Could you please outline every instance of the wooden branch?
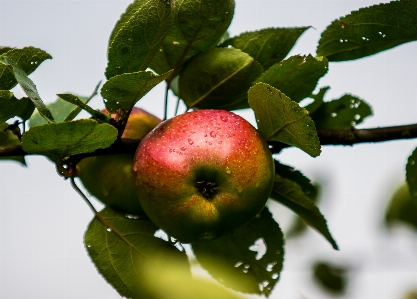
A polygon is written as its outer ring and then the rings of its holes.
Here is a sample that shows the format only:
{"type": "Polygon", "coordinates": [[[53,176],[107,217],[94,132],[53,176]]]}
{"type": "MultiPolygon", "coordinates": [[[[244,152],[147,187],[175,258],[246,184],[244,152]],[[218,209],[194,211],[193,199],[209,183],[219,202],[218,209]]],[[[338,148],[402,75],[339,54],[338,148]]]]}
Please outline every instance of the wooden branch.
{"type": "MultiPolygon", "coordinates": [[[[318,130],[318,135],[321,145],[347,145],[351,146],[355,144],[364,143],[373,143],[397,140],[417,138],[417,124],[411,124],[413,125],[408,125],[388,127],[361,129],[357,129],[353,128],[349,129],[326,129],[318,130]]],[[[128,139],[123,139],[120,141],[115,143],[109,148],[97,150],[92,153],[81,154],[73,156],[73,160],[78,161],[86,157],[99,155],[134,152],[140,140],[128,139]]],[[[23,156],[31,154],[25,152],[20,145],[13,145],[11,146],[0,146],[0,157],[23,156]]],[[[289,145],[274,141],[268,141],[272,153],[278,153],[284,148],[290,147],[289,145]]]]}

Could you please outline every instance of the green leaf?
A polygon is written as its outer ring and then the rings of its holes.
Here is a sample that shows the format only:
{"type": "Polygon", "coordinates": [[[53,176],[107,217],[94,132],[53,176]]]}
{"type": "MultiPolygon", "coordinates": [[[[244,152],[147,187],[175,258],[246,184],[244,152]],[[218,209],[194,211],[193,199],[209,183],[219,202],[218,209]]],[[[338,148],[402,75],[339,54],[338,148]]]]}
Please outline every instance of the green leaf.
{"type": "Polygon", "coordinates": [[[411,195],[407,184],[402,184],[396,191],[392,197],[387,209],[385,217],[385,221],[388,226],[391,226],[396,223],[402,223],[408,225],[415,230],[417,230],[417,202],[416,198],[411,195]]]}
{"type": "MultiPolygon", "coordinates": [[[[0,123],[0,146],[6,146],[21,145],[20,141],[16,135],[11,132],[8,128],[9,124],[2,122],[4,123],[0,123]]],[[[8,157],[0,157],[0,160],[15,161],[20,163],[25,166],[26,166],[25,158],[22,156],[10,156],[8,157]]]]}
{"type": "MultiPolygon", "coordinates": [[[[313,185],[309,178],[305,176],[299,171],[290,166],[285,165],[275,160],[275,173],[281,177],[289,180],[299,185],[305,195],[309,198],[315,203],[317,202],[319,190],[319,186],[316,184],[313,185]]],[[[285,235],[287,238],[291,237],[295,237],[301,234],[307,228],[305,224],[297,215],[285,235]]]]}
{"type": "Polygon", "coordinates": [[[160,47],[171,26],[174,15],[174,1],[170,0],[138,0],[128,7],[127,11],[116,25],[115,30],[112,34],[110,44],[108,51],[108,64],[106,70],[106,75],[107,79],[120,74],[140,71],[144,71],[150,64],[160,47]]]}
{"type": "Polygon", "coordinates": [[[406,180],[409,187],[409,189],[411,196],[415,197],[417,202],[417,148],[416,148],[408,159],[408,161],[406,167],[406,180]]]}
{"type": "Polygon", "coordinates": [[[200,52],[204,51],[217,44],[229,26],[233,17],[235,4],[234,0],[177,0],[174,22],[159,51],[150,67],[160,74],[164,73],[172,69],[178,70],[191,57],[200,52]]]}
{"type": "Polygon", "coordinates": [[[199,243],[191,244],[197,259],[204,268],[218,281],[228,287],[241,292],[263,294],[268,296],[279,279],[283,264],[284,254],[284,242],[282,233],[279,225],[275,222],[267,208],[265,208],[256,218],[246,225],[238,229],[233,233],[212,241],[205,243],[199,243]]]}
{"type": "MultiPolygon", "coordinates": [[[[27,47],[20,49],[15,49],[5,48],[10,50],[4,52],[0,57],[0,61],[3,57],[7,57],[15,62],[27,75],[31,74],[44,60],[53,58],[49,54],[42,50],[37,48],[31,47],[27,47]]],[[[8,66],[0,63],[0,90],[10,90],[18,83],[13,72],[8,66]]]]}
{"type": "MultiPolygon", "coordinates": [[[[56,122],[60,122],[69,121],[73,120],[79,113],[82,109],[75,105],[71,103],[67,102],[60,98],[56,98],[58,99],[54,102],[47,104],[48,109],[50,110],[56,122]]],[[[29,121],[29,126],[33,127],[37,125],[45,124],[48,122],[36,111],[31,117],[29,121]]],[[[88,103],[89,97],[77,96],[84,103],[88,103]]]]}
{"type": "Polygon", "coordinates": [[[14,75],[17,81],[23,90],[33,103],[39,112],[49,123],[54,121],[53,117],[51,113],[41,99],[38,93],[35,85],[33,82],[21,68],[12,60],[8,57],[3,55],[0,58],[0,63],[11,66],[13,70],[14,75]]]}
{"type": "Polygon", "coordinates": [[[188,107],[211,108],[233,110],[239,108],[243,104],[247,107],[247,91],[253,83],[262,73],[262,68],[252,57],[238,49],[230,48],[212,48],[195,56],[186,66],[180,75],[179,82],[179,86],[180,96],[188,107]]]}
{"type": "Polygon", "coordinates": [[[293,101],[298,102],[307,97],[313,92],[318,82],[318,80],[326,74],[328,70],[328,60],[324,57],[302,56],[291,56],[286,60],[276,64],[263,73],[261,77],[256,81],[266,83],[281,91],[293,101]]]}
{"type": "Polygon", "coordinates": [[[103,86],[100,93],[105,100],[106,109],[112,113],[116,113],[116,110],[120,109],[125,110],[130,110],[137,102],[139,100],[148,93],[151,89],[164,80],[173,72],[171,71],[160,76],[153,74],[155,73],[147,71],[143,72],[129,73],[116,76],[107,81],[103,86]]]}
{"type": "Polygon", "coordinates": [[[287,96],[276,89],[264,83],[258,83],[250,89],[248,93],[249,103],[251,107],[254,111],[260,133],[266,140],[279,141],[300,148],[308,154],[316,158],[320,153],[320,145],[315,126],[306,109],[302,108],[295,102],[290,100],[287,96]]]}
{"type": "MultiPolygon", "coordinates": [[[[372,115],[372,109],[364,100],[352,95],[346,94],[338,99],[323,103],[310,114],[311,117],[314,121],[317,129],[345,129],[353,127],[363,121],[368,116],[372,115]]],[[[310,110],[307,106],[306,110],[310,110]]]]}
{"type": "Polygon", "coordinates": [[[298,184],[299,185],[306,196],[310,197],[317,193],[317,191],[316,187],[312,184],[311,180],[304,175],[304,174],[290,166],[285,165],[275,160],[274,162],[275,164],[275,173],[282,177],[283,178],[290,180],[298,184]]]}
{"type": "Polygon", "coordinates": [[[286,206],[297,214],[305,222],[310,226],[314,228],[327,239],[334,249],[338,250],[338,246],[329,231],[326,220],[312,200],[305,194],[300,185],[293,181],[283,178],[276,173],[273,189],[271,194],[271,198],[286,206]]]}
{"type": "Polygon", "coordinates": [[[72,94],[57,94],[57,96],[65,101],[73,104],[82,109],[83,109],[93,116],[94,119],[102,121],[107,121],[111,118],[108,115],[98,110],[96,110],[92,108],[88,105],[84,103],[84,101],[77,96],[72,94]]]}
{"type": "Polygon", "coordinates": [[[29,153],[44,155],[54,159],[59,159],[68,156],[84,153],[93,152],[98,149],[109,147],[117,138],[117,129],[107,123],[100,124],[91,119],[83,119],[70,122],[57,123],[53,123],[31,127],[22,137],[22,142],[23,150],[29,153]]]}
{"type": "Polygon", "coordinates": [[[7,47],[0,47],[0,55],[1,55],[15,48],[7,47]]]}
{"type": "Polygon", "coordinates": [[[32,114],[35,108],[34,104],[32,102],[29,98],[25,98],[19,99],[15,98],[12,92],[3,90],[0,90],[0,123],[7,121],[7,120],[16,116],[20,117],[23,120],[27,120],[32,114]]]}
{"type": "Polygon", "coordinates": [[[266,71],[268,69],[273,65],[279,62],[285,58],[303,32],[310,27],[300,27],[298,28],[268,28],[256,31],[243,33],[235,37],[226,40],[219,46],[224,47],[230,46],[239,49],[248,54],[261,64],[266,71]]]}
{"type": "Polygon", "coordinates": [[[341,61],[352,60],[372,55],[405,43],[417,40],[417,4],[415,1],[403,0],[401,1],[392,1],[389,3],[380,4],[360,9],[332,22],[325,30],[322,34],[317,50],[318,55],[326,56],[331,61],[341,61]]]}
{"type": "Polygon", "coordinates": [[[323,261],[319,261],[321,262],[316,262],[313,266],[313,276],[318,283],[327,290],[335,294],[340,295],[344,294],[346,290],[347,284],[347,268],[343,266],[337,265],[323,261]]]}
{"type": "MultiPolygon", "coordinates": [[[[106,225],[96,217],[92,221],[89,225],[84,238],[87,250],[92,260],[100,273],[119,293],[122,296],[130,298],[159,298],[157,297],[149,296],[147,288],[155,284],[153,279],[156,275],[149,275],[149,268],[161,275],[167,267],[172,267],[181,268],[184,272],[189,266],[186,254],[177,250],[173,245],[153,236],[158,229],[149,219],[135,219],[126,215],[120,214],[109,208],[105,208],[100,214],[106,225]]],[[[164,287],[160,285],[157,287],[164,287]]]]}

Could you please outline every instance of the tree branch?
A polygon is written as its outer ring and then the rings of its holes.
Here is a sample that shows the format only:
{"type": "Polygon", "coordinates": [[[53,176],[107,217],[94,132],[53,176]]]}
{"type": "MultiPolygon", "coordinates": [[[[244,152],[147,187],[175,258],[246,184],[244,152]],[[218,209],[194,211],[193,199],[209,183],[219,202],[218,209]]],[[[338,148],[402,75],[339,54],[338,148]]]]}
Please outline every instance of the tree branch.
{"type": "MultiPolygon", "coordinates": [[[[397,140],[417,138],[417,124],[411,124],[413,125],[408,125],[388,127],[361,129],[357,129],[353,128],[349,129],[326,129],[318,130],[318,135],[321,145],[347,145],[351,146],[355,144],[364,143],[373,143],[397,140]]],[[[79,161],[85,157],[109,154],[124,153],[122,152],[130,153],[134,152],[140,140],[128,139],[122,139],[122,140],[105,149],[96,150],[95,152],[76,155],[72,157],[72,161],[79,161]]],[[[20,145],[12,145],[10,146],[0,146],[0,157],[23,156],[31,154],[25,152],[20,145]]],[[[284,148],[290,147],[289,145],[274,141],[268,141],[272,153],[278,153],[284,148]]]]}

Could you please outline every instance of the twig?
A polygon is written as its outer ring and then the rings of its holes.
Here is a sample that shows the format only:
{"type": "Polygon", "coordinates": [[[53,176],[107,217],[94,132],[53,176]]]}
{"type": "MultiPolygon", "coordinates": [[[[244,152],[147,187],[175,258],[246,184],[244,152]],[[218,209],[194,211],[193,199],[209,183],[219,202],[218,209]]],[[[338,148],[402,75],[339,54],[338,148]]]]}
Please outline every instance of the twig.
{"type": "MultiPolygon", "coordinates": [[[[328,129],[318,130],[318,135],[321,145],[347,145],[351,146],[355,144],[364,143],[375,143],[396,140],[412,139],[417,138],[417,124],[412,124],[410,125],[362,129],[328,129]]],[[[77,161],[90,156],[124,153],[131,153],[135,151],[140,141],[141,140],[127,139],[123,139],[119,142],[115,142],[110,148],[96,150],[95,152],[76,155],[71,157],[71,161],[77,161]]],[[[11,145],[9,146],[0,146],[0,157],[21,156],[31,155],[25,152],[20,145],[11,145]]],[[[268,143],[271,147],[272,153],[278,153],[284,148],[290,147],[289,145],[276,141],[269,141],[268,143]]]]}

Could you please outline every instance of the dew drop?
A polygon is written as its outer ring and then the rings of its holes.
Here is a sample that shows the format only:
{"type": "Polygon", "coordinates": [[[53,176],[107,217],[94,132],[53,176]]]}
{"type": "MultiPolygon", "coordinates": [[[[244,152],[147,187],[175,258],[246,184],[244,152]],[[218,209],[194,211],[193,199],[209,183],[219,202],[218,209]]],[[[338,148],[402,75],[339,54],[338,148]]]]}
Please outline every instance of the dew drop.
{"type": "Polygon", "coordinates": [[[107,229],[108,232],[112,232],[112,230],[109,226],[107,229]]]}
{"type": "Polygon", "coordinates": [[[356,122],[355,121],[351,121],[350,125],[351,123],[351,126],[355,126],[356,124],[356,122]]]}
{"type": "Polygon", "coordinates": [[[358,114],[357,114],[354,116],[355,120],[358,120],[362,117],[358,114]]]}
{"type": "Polygon", "coordinates": [[[250,265],[249,264],[245,264],[244,267],[245,269],[249,269],[250,267],[250,265]]]}
{"type": "Polygon", "coordinates": [[[244,262],[240,261],[238,262],[233,266],[237,268],[240,267],[243,263],[244,262]]]}
{"type": "Polygon", "coordinates": [[[342,43],[343,43],[343,39],[340,39],[339,42],[342,43]]]}
{"type": "Polygon", "coordinates": [[[172,44],[175,45],[179,45],[180,43],[176,41],[173,41],[172,44]]]}
{"type": "Polygon", "coordinates": [[[412,159],[410,162],[411,165],[414,165],[415,163],[414,159],[413,161],[412,159]]]}
{"type": "Polygon", "coordinates": [[[125,214],[126,218],[131,219],[139,219],[139,216],[135,215],[127,214],[126,215],[125,214]]]}
{"type": "Polygon", "coordinates": [[[194,143],[189,137],[188,139],[188,143],[191,145],[194,143]]]}
{"type": "Polygon", "coordinates": [[[89,244],[86,246],[89,248],[91,248],[91,245],[89,244]]]}
{"type": "Polygon", "coordinates": [[[337,113],[333,112],[329,115],[332,117],[336,117],[337,115],[337,113]]]}
{"type": "Polygon", "coordinates": [[[278,279],[279,276],[278,273],[273,273],[271,276],[271,278],[275,280],[278,279]]]}
{"type": "Polygon", "coordinates": [[[247,272],[248,274],[248,269],[243,269],[242,272],[246,274],[247,272]]]}
{"type": "Polygon", "coordinates": [[[226,168],[226,172],[227,174],[231,174],[231,170],[228,168],[226,168]]]}
{"type": "Polygon", "coordinates": [[[223,122],[227,122],[228,118],[224,116],[220,117],[223,122]]]}

